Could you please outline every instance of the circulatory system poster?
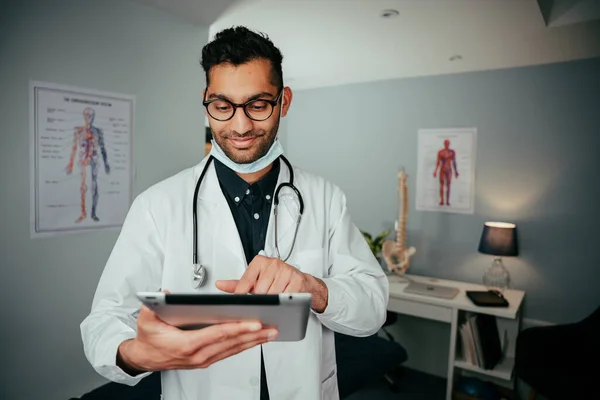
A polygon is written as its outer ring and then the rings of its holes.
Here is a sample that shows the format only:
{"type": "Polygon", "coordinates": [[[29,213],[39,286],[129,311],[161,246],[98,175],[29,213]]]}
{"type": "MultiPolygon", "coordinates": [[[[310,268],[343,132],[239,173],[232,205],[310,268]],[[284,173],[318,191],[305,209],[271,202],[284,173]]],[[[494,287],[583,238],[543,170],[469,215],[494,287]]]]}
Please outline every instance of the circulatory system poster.
{"type": "Polygon", "coordinates": [[[130,95],[111,93],[50,83],[30,81],[30,122],[31,194],[31,237],[41,237],[103,229],[117,229],[122,225],[132,200],[132,143],[135,97],[130,95]]]}
{"type": "Polygon", "coordinates": [[[476,143],[477,130],[473,128],[458,128],[454,129],[421,129],[418,133],[418,160],[416,206],[416,210],[474,214],[475,165],[476,143]]]}

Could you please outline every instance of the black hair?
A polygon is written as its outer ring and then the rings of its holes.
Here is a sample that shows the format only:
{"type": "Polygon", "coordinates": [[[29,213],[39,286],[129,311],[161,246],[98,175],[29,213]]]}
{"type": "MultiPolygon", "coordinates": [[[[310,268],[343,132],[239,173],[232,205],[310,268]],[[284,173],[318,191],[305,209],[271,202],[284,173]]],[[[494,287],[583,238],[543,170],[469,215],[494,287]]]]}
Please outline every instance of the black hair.
{"type": "Polygon", "coordinates": [[[270,61],[271,65],[271,75],[270,79],[272,84],[279,89],[283,87],[283,82],[282,63],[283,57],[281,52],[272,42],[266,34],[254,32],[243,26],[238,26],[231,28],[227,28],[217,33],[214,39],[203,47],[202,52],[201,64],[205,72],[207,87],[209,83],[209,73],[212,67],[226,63],[236,66],[258,59],[265,59],[270,61]]]}

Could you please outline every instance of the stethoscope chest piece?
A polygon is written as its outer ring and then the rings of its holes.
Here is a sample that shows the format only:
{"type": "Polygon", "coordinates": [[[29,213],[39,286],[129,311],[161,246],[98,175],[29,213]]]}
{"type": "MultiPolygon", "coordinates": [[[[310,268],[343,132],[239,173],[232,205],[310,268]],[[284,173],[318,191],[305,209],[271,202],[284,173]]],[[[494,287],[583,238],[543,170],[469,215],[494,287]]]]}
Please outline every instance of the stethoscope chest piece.
{"type": "Polygon", "coordinates": [[[192,278],[193,284],[196,289],[200,288],[204,283],[206,279],[206,275],[207,275],[206,269],[203,265],[199,264],[195,264],[193,270],[192,274],[192,278]]]}

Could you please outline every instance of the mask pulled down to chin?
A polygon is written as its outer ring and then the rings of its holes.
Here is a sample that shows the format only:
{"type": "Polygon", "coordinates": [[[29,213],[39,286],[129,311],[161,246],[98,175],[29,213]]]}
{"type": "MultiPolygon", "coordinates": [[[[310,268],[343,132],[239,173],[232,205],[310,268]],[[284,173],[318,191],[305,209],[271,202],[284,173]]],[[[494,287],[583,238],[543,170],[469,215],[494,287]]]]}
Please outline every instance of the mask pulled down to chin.
{"type": "Polygon", "coordinates": [[[264,156],[254,162],[241,164],[232,161],[224,152],[214,139],[212,139],[212,147],[209,154],[235,172],[245,174],[258,172],[265,168],[272,163],[283,154],[283,148],[279,140],[275,139],[268,151],[264,156]]]}

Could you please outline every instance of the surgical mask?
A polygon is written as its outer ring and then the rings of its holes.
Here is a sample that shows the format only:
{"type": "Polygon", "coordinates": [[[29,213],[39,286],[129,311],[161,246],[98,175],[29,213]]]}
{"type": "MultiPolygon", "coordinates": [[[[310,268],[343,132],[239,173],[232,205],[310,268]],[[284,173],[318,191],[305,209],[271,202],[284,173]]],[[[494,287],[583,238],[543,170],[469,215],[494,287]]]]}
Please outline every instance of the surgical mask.
{"type": "Polygon", "coordinates": [[[236,172],[245,174],[258,172],[265,168],[276,160],[280,156],[283,154],[283,148],[278,139],[275,139],[268,152],[262,157],[254,162],[242,164],[233,162],[223,151],[213,138],[212,143],[212,148],[209,155],[211,155],[229,168],[236,172]]]}
{"type": "MultiPolygon", "coordinates": [[[[283,154],[283,148],[277,137],[266,154],[262,157],[254,162],[242,164],[236,163],[228,157],[214,139],[211,140],[212,146],[211,150],[209,154],[235,172],[245,174],[258,172],[267,167],[283,154]]],[[[281,101],[280,113],[279,117],[281,122],[283,106],[283,98],[281,101]]]]}

